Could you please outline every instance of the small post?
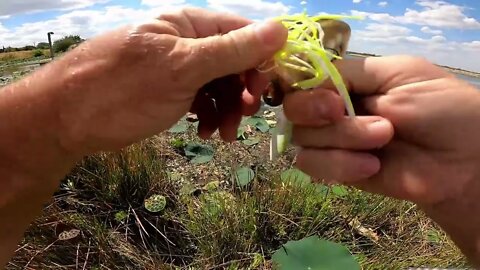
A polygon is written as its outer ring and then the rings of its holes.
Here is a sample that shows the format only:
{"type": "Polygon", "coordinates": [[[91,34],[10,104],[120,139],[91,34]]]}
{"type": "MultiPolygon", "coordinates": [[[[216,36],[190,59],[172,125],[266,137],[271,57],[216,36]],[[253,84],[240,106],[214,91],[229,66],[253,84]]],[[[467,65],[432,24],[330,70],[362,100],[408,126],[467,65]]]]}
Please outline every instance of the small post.
{"type": "Polygon", "coordinates": [[[48,38],[50,50],[51,57],[52,61],[54,57],[53,47],[51,39],[51,35],[55,34],[52,32],[48,32],[48,38]]]}

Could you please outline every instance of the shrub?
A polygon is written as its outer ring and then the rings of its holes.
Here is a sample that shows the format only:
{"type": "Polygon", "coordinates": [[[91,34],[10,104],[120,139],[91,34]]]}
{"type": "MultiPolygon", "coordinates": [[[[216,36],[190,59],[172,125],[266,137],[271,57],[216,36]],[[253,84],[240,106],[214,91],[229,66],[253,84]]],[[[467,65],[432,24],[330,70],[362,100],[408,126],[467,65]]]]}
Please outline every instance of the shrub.
{"type": "Polygon", "coordinates": [[[44,56],[44,52],[42,50],[38,49],[37,49],[33,51],[33,57],[37,57],[44,56]]]}
{"type": "Polygon", "coordinates": [[[83,39],[79,36],[78,35],[74,36],[70,35],[71,36],[66,36],[54,42],[53,47],[54,52],[58,53],[61,52],[65,52],[73,45],[83,42],[83,39]]]}

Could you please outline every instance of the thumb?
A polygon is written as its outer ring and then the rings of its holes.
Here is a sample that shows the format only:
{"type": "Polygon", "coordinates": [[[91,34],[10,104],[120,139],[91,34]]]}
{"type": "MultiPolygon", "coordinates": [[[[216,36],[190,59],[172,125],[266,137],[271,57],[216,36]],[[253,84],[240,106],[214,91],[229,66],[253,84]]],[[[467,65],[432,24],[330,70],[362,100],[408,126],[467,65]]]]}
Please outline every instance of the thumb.
{"type": "Polygon", "coordinates": [[[258,24],[252,24],[242,28],[235,30],[223,35],[212,36],[205,38],[192,40],[190,45],[194,52],[191,59],[191,66],[195,71],[200,81],[207,82],[217,78],[232,74],[237,74],[256,67],[273,57],[275,53],[283,47],[287,38],[287,30],[281,23],[274,21],[268,21],[258,24]]]}

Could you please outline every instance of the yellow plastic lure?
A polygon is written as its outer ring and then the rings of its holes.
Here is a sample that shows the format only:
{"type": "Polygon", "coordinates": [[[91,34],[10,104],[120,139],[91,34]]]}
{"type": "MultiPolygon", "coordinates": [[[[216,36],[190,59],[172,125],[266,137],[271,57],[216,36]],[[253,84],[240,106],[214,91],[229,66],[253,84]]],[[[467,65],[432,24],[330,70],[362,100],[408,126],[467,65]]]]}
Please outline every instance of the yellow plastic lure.
{"type": "MultiPolygon", "coordinates": [[[[346,87],[340,74],[331,61],[333,59],[342,59],[341,55],[336,54],[324,46],[324,39],[325,33],[320,22],[330,20],[339,20],[343,18],[360,19],[359,17],[336,15],[326,15],[308,16],[305,12],[300,14],[280,16],[275,19],[281,22],[288,30],[288,38],[285,47],[276,53],[273,59],[274,66],[273,71],[284,83],[288,83],[292,90],[306,90],[314,88],[320,85],[330,77],[337,90],[344,101],[347,114],[351,117],[355,117],[355,112],[346,87]]],[[[270,159],[274,161],[280,154],[284,153],[291,139],[292,127],[292,123],[288,121],[282,113],[278,117],[277,122],[277,126],[271,139],[270,148],[270,159]]]]}

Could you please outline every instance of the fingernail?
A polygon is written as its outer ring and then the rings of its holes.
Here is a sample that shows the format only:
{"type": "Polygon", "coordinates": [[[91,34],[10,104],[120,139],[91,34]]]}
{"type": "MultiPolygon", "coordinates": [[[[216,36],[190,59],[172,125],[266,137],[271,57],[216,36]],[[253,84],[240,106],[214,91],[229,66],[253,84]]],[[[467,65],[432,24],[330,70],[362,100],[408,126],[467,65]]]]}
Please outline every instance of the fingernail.
{"type": "Polygon", "coordinates": [[[381,166],[378,158],[374,156],[367,156],[359,163],[360,169],[359,167],[361,173],[363,177],[370,177],[377,173],[380,169],[381,166]]]}

